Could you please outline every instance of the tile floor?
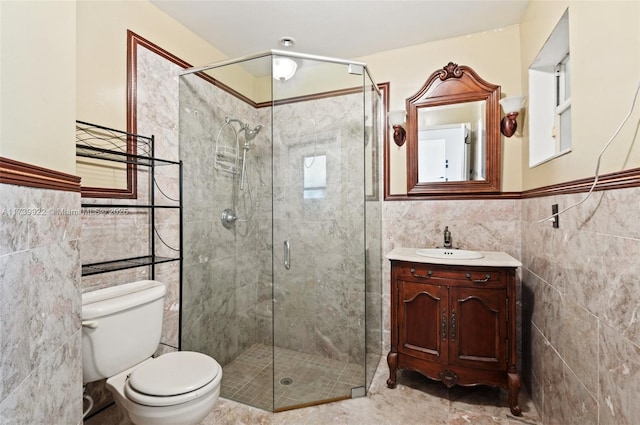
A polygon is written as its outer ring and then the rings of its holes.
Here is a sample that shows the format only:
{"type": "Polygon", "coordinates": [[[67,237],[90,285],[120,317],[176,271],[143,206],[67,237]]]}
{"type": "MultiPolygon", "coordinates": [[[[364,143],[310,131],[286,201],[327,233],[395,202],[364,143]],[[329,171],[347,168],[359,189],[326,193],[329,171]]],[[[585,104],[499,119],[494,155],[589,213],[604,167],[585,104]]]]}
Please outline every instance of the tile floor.
{"type": "Polygon", "coordinates": [[[350,364],[320,356],[275,347],[275,353],[270,346],[255,344],[223,368],[223,380],[221,396],[230,399],[266,410],[272,411],[274,402],[276,411],[321,400],[350,397],[352,388],[364,385],[365,370],[363,365],[350,364]],[[274,369],[274,354],[276,359],[274,369]]]}
{"type": "MultiPolygon", "coordinates": [[[[522,390],[519,401],[524,414],[520,417],[512,416],[506,404],[506,391],[481,386],[446,388],[442,383],[430,380],[415,372],[406,371],[399,375],[397,388],[387,389],[386,382],[389,373],[384,356],[380,363],[367,396],[277,413],[273,413],[243,404],[221,397],[213,411],[203,420],[202,425],[393,425],[542,425],[542,421],[526,393],[522,390]]],[[[119,411],[113,406],[86,421],[84,425],[118,425],[119,411]]]]}

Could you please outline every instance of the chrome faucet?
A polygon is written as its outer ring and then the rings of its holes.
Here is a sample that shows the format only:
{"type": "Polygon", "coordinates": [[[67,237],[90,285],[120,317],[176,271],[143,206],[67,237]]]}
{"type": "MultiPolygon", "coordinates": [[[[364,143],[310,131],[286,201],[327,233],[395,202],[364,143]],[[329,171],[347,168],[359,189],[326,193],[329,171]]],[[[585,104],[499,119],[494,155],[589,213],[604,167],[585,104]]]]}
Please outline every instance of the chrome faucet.
{"type": "Polygon", "coordinates": [[[445,226],[444,233],[444,248],[452,248],[452,242],[451,233],[448,228],[448,226],[445,226]]]}

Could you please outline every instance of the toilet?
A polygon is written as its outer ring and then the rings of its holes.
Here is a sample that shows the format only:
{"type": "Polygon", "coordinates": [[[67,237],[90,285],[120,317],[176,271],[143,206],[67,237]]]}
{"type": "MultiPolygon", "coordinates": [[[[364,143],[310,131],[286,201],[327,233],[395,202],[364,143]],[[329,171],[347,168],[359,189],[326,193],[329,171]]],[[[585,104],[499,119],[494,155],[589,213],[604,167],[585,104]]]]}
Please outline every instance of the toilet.
{"type": "Polygon", "coordinates": [[[194,425],[202,421],[213,408],[219,397],[222,369],[215,359],[201,353],[186,351],[166,353],[155,358],[151,357],[157,349],[161,336],[166,287],[163,283],[153,280],[143,280],[89,292],[82,295],[82,328],[83,382],[87,383],[107,378],[106,385],[120,409],[123,419],[119,425],[194,425]]]}

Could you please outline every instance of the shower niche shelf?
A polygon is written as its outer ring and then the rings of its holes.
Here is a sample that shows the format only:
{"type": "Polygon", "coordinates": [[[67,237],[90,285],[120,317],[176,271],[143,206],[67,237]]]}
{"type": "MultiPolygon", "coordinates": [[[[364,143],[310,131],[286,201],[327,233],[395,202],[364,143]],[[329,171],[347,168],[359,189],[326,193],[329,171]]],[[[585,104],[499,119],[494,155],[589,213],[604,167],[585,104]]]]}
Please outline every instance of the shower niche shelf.
{"type": "MultiPolygon", "coordinates": [[[[130,202],[110,202],[102,197],[100,202],[81,202],[82,214],[92,216],[114,216],[127,215],[129,210],[147,210],[149,215],[149,250],[142,255],[97,262],[82,264],[82,276],[87,276],[147,266],[151,266],[151,279],[155,279],[156,272],[155,265],[179,261],[179,280],[182,276],[183,214],[183,201],[182,190],[183,166],[182,161],[173,161],[154,157],[155,141],[154,136],[148,137],[81,121],[76,121],[76,158],[87,158],[92,161],[98,161],[102,164],[109,163],[117,163],[131,165],[134,173],[138,173],[138,167],[145,167],[148,171],[148,183],[146,199],[140,203],[130,202]],[[178,217],[178,230],[179,246],[170,246],[159,233],[156,210],[174,210],[178,217]],[[157,180],[157,167],[174,167],[178,183],[178,195],[175,199],[167,195],[157,180]],[[171,256],[162,256],[155,254],[161,245],[176,254],[171,256]],[[163,204],[159,204],[156,190],[161,195],[163,204]]],[[[138,196],[141,189],[138,185],[138,196]]],[[[136,197],[140,202],[140,196],[136,197]]]]}

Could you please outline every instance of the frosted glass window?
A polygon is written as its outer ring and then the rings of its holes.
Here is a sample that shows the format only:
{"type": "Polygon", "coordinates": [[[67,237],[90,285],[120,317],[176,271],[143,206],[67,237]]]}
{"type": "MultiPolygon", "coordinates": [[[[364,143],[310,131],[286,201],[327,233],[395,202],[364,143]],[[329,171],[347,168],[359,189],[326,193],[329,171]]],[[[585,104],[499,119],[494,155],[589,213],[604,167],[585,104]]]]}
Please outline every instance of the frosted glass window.
{"type": "Polygon", "coordinates": [[[317,156],[313,156],[305,157],[303,161],[303,173],[304,195],[304,199],[320,199],[325,197],[326,193],[327,180],[326,163],[326,155],[319,155],[317,156]]]}

